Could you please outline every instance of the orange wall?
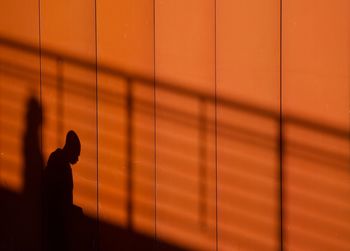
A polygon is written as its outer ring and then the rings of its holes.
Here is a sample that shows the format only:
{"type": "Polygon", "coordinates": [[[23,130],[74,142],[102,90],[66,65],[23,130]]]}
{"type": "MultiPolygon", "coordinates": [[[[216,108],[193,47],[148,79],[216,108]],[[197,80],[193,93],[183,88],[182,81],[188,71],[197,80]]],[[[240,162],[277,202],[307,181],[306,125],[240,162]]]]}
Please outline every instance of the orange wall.
{"type": "MultiPolygon", "coordinates": [[[[97,6],[98,21],[98,59],[100,63],[128,72],[128,77],[114,73],[110,74],[104,71],[99,71],[98,82],[99,105],[98,110],[99,134],[99,175],[100,215],[101,219],[121,226],[126,229],[135,230],[150,237],[154,236],[155,226],[154,211],[155,207],[154,182],[154,94],[153,82],[154,77],[154,49],[153,2],[149,0],[112,1],[101,1],[97,6]],[[137,79],[136,73],[140,74],[151,81],[146,86],[137,79]]],[[[106,233],[104,229],[100,229],[102,249],[108,249],[106,233]]],[[[116,245],[121,240],[115,240],[116,245]]]]}
{"type": "Polygon", "coordinates": [[[286,139],[284,167],[285,173],[285,211],[286,247],[291,250],[348,250],[350,245],[350,203],[349,199],[350,185],[349,160],[349,126],[350,42],[350,2],[341,0],[333,1],[300,1],[286,1],[283,8],[284,17],[283,36],[283,105],[286,121],[285,135],[286,139]],[[311,121],[314,125],[308,125],[304,120],[311,121]],[[301,120],[296,122],[294,118],[301,120]]]}
{"type": "MultiPolygon", "coordinates": [[[[51,151],[63,145],[66,131],[73,128],[81,138],[82,150],[79,163],[74,168],[74,203],[83,207],[84,213],[94,219],[192,250],[280,250],[282,235],[284,250],[347,250],[350,246],[350,205],[347,198],[350,191],[349,155],[350,5],[347,0],[284,0],[281,7],[280,1],[240,0],[162,0],[96,1],[69,0],[53,1],[27,1],[1,1],[0,7],[0,188],[22,194],[26,187],[23,142],[26,126],[27,101],[32,97],[41,102],[43,110],[42,153],[45,163],[51,151]],[[280,169],[282,163],[282,205],[280,198],[280,169]],[[284,219],[281,223],[281,205],[284,219]]],[[[106,238],[107,230],[100,228],[100,250],[108,250],[113,242],[118,248],[118,240],[111,241],[106,238]]]]}
{"type": "Polygon", "coordinates": [[[257,0],[241,1],[231,1],[218,1],[217,8],[217,85],[218,97],[227,99],[231,104],[219,102],[217,107],[218,139],[218,178],[219,198],[218,211],[219,247],[223,250],[279,250],[279,153],[278,149],[279,127],[278,121],[280,97],[279,93],[280,83],[279,79],[280,33],[280,7],[278,1],[261,1],[257,0]],[[235,102],[254,107],[250,111],[234,104],[235,102]],[[263,113],[268,110],[273,116],[263,113]]]}
{"type": "MultiPolygon", "coordinates": [[[[30,96],[39,97],[40,86],[38,85],[40,61],[38,54],[24,54],[14,49],[10,49],[0,46],[1,63],[2,69],[0,73],[1,84],[0,89],[0,101],[1,121],[0,125],[1,131],[0,139],[1,155],[0,160],[1,162],[0,181],[3,186],[18,191],[22,188],[23,184],[22,177],[22,169],[23,163],[21,162],[22,150],[22,141],[25,125],[24,121],[26,114],[25,104],[30,96]],[[27,79],[19,77],[23,72],[14,69],[13,65],[20,67],[26,67],[36,72],[31,75],[31,79],[27,79]],[[3,73],[7,70],[9,74],[3,73]]],[[[0,34],[17,38],[21,41],[29,42],[37,47],[39,46],[38,31],[39,24],[38,15],[38,7],[36,1],[27,1],[22,8],[15,7],[20,5],[20,1],[15,1],[11,2],[1,2],[0,34]]]]}
{"type": "Polygon", "coordinates": [[[164,80],[178,83],[175,88],[185,88],[191,90],[191,96],[180,95],[174,91],[169,91],[156,87],[156,171],[157,179],[156,188],[157,196],[156,201],[157,213],[156,217],[157,237],[164,239],[168,239],[176,243],[183,243],[189,247],[200,250],[215,250],[215,188],[214,131],[210,122],[214,119],[213,99],[194,98],[198,92],[213,94],[214,90],[215,64],[215,22],[214,2],[209,0],[157,1],[155,7],[156,11],[155,56],[155,67],[156,81],[164,80]]]}

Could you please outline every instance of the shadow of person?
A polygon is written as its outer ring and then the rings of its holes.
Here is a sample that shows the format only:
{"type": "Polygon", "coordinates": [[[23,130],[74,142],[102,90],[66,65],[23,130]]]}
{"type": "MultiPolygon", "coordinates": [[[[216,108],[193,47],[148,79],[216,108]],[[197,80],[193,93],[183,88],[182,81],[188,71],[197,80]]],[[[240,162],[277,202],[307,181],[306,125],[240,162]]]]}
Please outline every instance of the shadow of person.
{"type": "Polygon", "coordinates": [[[24,167],[23,168],[23,190],[19,200],[17,217],[15,218],[16,224],[16,228],[15,232],[17,245],[20,250],[41,250],[42,236],[42,182],[43,160],[40,141],[40,134],[43,120],[42,107],[36,98],[30,97],[27,102],[27,109],[25,119],[26,127],[23,136],[22,150],[24,167]]]}
{"type": "Polygon", "coordinates": [[[44,185],[45,215],[46,248],[50,251],[75,250],[82,245],[81,243],[77,244],[79,236],[77,236],[77,228],[82,228],[76,224],[82,224],[83,214],[82,209],[73,204],[73,178],[71,165],[76,164],[79,158],[81,150],[81,145],[78,135],[73,131],[69,131],[66,136],[66,141],[63,149],[59,148],[54,151],[50,156],[48,160],[47,165],[44,171],[44,185]]]}

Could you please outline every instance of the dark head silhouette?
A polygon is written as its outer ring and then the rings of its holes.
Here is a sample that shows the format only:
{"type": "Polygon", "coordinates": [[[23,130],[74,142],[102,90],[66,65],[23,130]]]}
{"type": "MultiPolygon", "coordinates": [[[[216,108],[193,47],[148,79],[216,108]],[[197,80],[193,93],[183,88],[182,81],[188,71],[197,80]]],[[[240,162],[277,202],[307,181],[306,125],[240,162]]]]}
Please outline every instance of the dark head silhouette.
{"type": "Polygon", "coordinates": [[[81,150],[81,144],[78,136],[74,131],[70,130],[66,136],[66,141],[63,149],[58,148],[53,152],[51,153],[44,171],[45,202],[47,235],[47,240],[48,250],[53,251],[63,250],[67,251],[73,250],[74,239],[74,218],[76,217],[78,210],[82,215],[82,209],[74,205],[73,204],[73,178],[71,164],[77,164],[81,150]]]}
{"type": "Polygon", "coordinates": [[[67,157],[67,159],[70,164],[74,164],[78,162],[81,150],[81,146],[80,141],[78,135],[73,131],[71,130],[67,133],[66,137],[66,141],[64,146],[63,151],[67,157]]]}

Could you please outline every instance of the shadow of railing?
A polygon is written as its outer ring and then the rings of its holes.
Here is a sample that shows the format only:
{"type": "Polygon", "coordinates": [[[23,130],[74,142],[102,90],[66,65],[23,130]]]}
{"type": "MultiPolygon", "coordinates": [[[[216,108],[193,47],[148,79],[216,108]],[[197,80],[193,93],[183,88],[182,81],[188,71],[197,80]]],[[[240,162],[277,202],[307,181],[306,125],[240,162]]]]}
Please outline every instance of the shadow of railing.
{"type": "MultiPolygon", "coordinates": [[[[276,232],[281,231],[274,222],[279,221],[280,213],[274,202],[280,200],[277,190],[275,198],[263,198],[272,191],[280,189],[278,175],[271,176],[271,171],[279,171],[282,156],[281,147],[289,151],[300,159],[348,171],[349,156],[319,145],[286,138],[280,131],[288,127],[298,128],[314,135],[322,135],[337,141],[348,142],[350,132],[346,129],[311,119],[293,115],[284,115],[281,122],[280,112],[271,108],[253,104],[249,102],[218,96],[199,90],[181,86],[176,83],[160,80],[154,77],[137,74],[99,63],[96,68],[96,61],[38,47],[0,36],[0,47],[27,54],[40,55],[54,65],[52,72],[38,72],[37,68],[15,62],[0,59],[0,72],[14,78],[37,81],[39,73],[47,88],[53,89],[57,95],[55,114],[57,124],[56,128],[57,144],[63,135],[63,123],[64,111],[62,102],[63,92],[91,100],[96,99],[96,87],[74,77],[65,75],[63,71],[67,66],[79,67],[85,71],[118,79],[123,87],[121,91],[112,93],[109,89],[98,88],[98,102],[110,104],[123,110],[124,135],[107,131],[98,132],[114,140],[123,142],[124,152],[117,157],[124,160],[125,174],[118,170],[103,170],[108,174],[121,176],[124,180],[124,187],[113,188],[119,199],[126,199],[123,203],[126,220],[122,224],[112,223],[102,219],[98,223],[105,236],[101,236],[106,247],[115,245],[114,235],[125,241],[116,245],[125,248],[136,245],[148,246],[150,251],[154,244],[154,236],[139,230],[134,221],[135,211],[135,204],[141,205],[149,211],[154,211],[154,197],[149,198],[149,192],[140,199],[135,197],[135,183],[149,191],[155,187],[154,178],[143,178],[154,169],[152,161],[139,164],[135,162],[135,147],[139,148],[143,152],[153,152],[154,148],[136,138],[136,132],[150,137],[155,133],[162,135],[164,139],[175,142],[185,149],[197,148],[198,156],[189,156],[181,152],[176,152],[166,149],[156,149],[170,160],[177,159],[197,167],[197,172],[185,173],[177,167],[180,162],[170,164],[160,172],[165,173],[180,185],[175,188],[170,185],[161,187],[167,194],[185,204],[197,204],[195,213],[171,207],[171,203],[159,205],[159,210],[170,218],[167,222],[176,228],[190,232],[202,231],[193,229],[184,223],[199,225],[198,229],[211,229],[217,226],[209,213],[218,210],[228,214],[242,217],[252,226],[247,228],[248,235],[232,222],[224,222],[220,223],[222,239],[229,247],[232,236],[239,236],[246,245],[253,240],[264,249],[275,245],[273,241],[265,240],[264,231],[268,228],[274,228],[276,232]],[[226,179],[238,183],[242,180],[241,188],[226,182],[220,183],[220,191],[241,201],[243,205],[233,205],[224,198],[218,206],[214,200],[209,200],[208,195],[216,184],[208,184],[211,166],[208,155],[214,151],[221,151],[221,162],[226,179]],[[183,136],[160,130],[156,132],[153,123],[149,126],[135,122],[136,113],[151,117],[155,116],[155,108],[157,119],[167,121],[195,131],[198,135],[196,143],[183,136]],[[138,88],[167,93],[181,99],[191,100],[198,108],[189,111],[176,104],[154,104],[154,100],[145,98],[134,92],[138,88]],[[215,146],[209,138],[214,137],[216,128],[220,137],[239,146],[259,149],[261,155],[268,153],[274,156],[274,163],[263,161],[263,157],[250,156],[238,151],[231,145],[225,147],[215,146]],[[273,130],[267,132],[237,121],[220,118],[216,121],[212,109],[225,110],[234,115],[251,117],[255,120],[269,125],[273,130]],[[236,159],[234,165],[245,169],[237,168],[233,169],[225,156],[232,156],[236,159]],[[271,209],[276,215],[274,219],[269,216],[271,209]],[[187,187],[196,194],[188,193],[187,187]],[[135,167],[139,173],[135,176],[135,167]]],[[[71,104],[70,108],[76,113],[75,118],[82,132],[94,133],[96,129],[85,123],[91,115],[78,105],[71,104]]],[[[157,245],[163,245],[166,250],[196,250],[192,244],[178,242],[166,237],[157,237],[157,245]]],[[[2,100],[10,110],[14,106],[15,87],[9,87],[7,92],[12,94],[2,100]]],[[[91,178],[90,174],[96,167],[94,163],[86,168],[86,178],[91,178]]],[[[96,150],[94,145],[88,145],[83,149],[89,154],[96,150]]],[[[99,147],[99,154],[111,154],[109,149],[99,147]]],[[[316,198],[310,195],[316,202],[321,204],[329,198],[316,198]]],[[[325,223],[335,228],[339,225],[337,221],[325,223]]],[[[10,129],[12,121],[0,121],[10,129]]],[[[114,186],[106,181],[103,185],[107,188],[114,186]]],[[[344,229],[350,229],[350,224],[345,223],[344,229]]],[[[318,182],[324,182],[328,177],[324,177],[318,182]]],[[[91,182],[85,186],[92,186],[97,185],[91,182]]],[[[155,220],[148,214],[149,221],[155,220]]],[[[11,136],[7,140],[10,145],[11,136]]],[[[113,207],[113,201],[108,206],[113,207]]],[[[107,116],[106,120],[113,120],[107,116]]],[[[303,217],[309,217],[306,213],[303,217]]]]}

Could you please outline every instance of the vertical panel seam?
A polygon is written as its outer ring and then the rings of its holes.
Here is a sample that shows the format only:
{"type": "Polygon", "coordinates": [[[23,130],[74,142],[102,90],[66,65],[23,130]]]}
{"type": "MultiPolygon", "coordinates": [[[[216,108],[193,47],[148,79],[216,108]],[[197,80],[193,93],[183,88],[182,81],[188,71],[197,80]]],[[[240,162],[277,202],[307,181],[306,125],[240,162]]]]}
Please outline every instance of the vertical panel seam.
{"type": "Polygon", "coordinates": [[[97,0],[94,0],[95,27],[95,111],[96,115],[95,119],[96,131],[96,193],[97,191],[96,198],[96,237],[95,250],[99,250],[99,147],[98,126],[98,49],[97,24],[97,0]]]}
{"type": "MultiPolygon", "coordinates": [[[[38,0],[38,31],[39,59],[39,101],[41,110],[43,106],[42,101],[42,54],[41,33],[41,0],[38,0]]],[[[42,154],[43,150],[43,126],[41,126],[40,131],[40,151],[42,154]]],[[[41,234],[42,238],[44,235],[45,225],[45,220],[42,213],[41,221],[42,219],[41,225],[42,229],[41,230],[41,234]]],[[[44,211],[44,195],[42,190],[41,195],[41,203],[42,211],[44,211]]],[[[43,237],[41,241],[41,249],[44,250],[45,244],[45,240],[43,237]]],[[[41,166],[42,170],[40,171],[44,172],[43,171],[44,166],[41,166]]],[[[44,165],[44,163],[40,164],[44,165]]]]}
{"type": "Polygon", "coordinates": [[[279,148],[280,146],[279,152],[280,178],[279,176],[280,182],[280,235],[280,250],[283,251],[284,249],[284,243],[283,220],[284,217],[283,212],[283,159],[284,144],[283,125],[283,99],[282,101],[283,95],[282,83],[283,77],[282,57],[283,27],[282,28],[283,23],[283,0],[280,0],[280,42],[280,59],[279,57],[280,63],[280,70],[279,68],[280,74],[279,84],[280,86],[280,94],[279,92],[280,97],[279,108],[280,112],[279,117],[279,148]]]}
{"type": "Polygon", "coordinates": [[[157,137],[156,132],[157,128],[156,119],[156,70],[156,0],[153,0],[153,74],[154,78],[153,95],[153,103],[154,117],[153,121],[154,131],[154,180],[154,251],[158,250],[157,249],[157,158],[157,152],[156,141],[157,137]]]}
{"type": "Polygon", "coordinates": [[[216,181],[215,192],[215,207],[216,205],[215,216],[216,228],[215,237],[216,247],[215,245],[216,251],[220,250],[219,249],[219,242],[218,240],[219,236],[219,231],[218,226],[219,228],[218,219],[218,151],[217,153],[218,147],[218,141],[217,137],[218,135],[217,124],[218,126],[217,119],[217,0],[214,0],[214,84],[215,106],[215,172],[216,178],[215,176],[216,181]]]}

